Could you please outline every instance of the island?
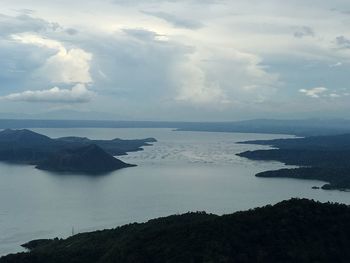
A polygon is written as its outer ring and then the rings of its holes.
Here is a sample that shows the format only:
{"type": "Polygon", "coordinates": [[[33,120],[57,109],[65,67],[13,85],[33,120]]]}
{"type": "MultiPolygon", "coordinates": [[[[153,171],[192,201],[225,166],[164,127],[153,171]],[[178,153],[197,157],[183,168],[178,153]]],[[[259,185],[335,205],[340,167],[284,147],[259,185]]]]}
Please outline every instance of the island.
{"type": "Polygon", "coordinates": [[[134,223],[112,229],[78,234],[65,239],[53,238],[32,241],[22,245],[30,251],[1,257],[0,263],[45,263],[49,262],[62,263],[86,263],[101,262],[146,263],[179,262],[183,263],[200,262],[239,262],[244,263],[259,262],[263,263],[286,262],[350,262],[350,207],[342,204],[316,202],[311,200],[303,199],[291,199],[277,204],[221,216],[199,212],[172,216],[150,220],[146,223],[134,223]]]}
{"type": "Polygon", "coordinates": [[[129,152],[142,151],[144,146],[149,146],[157,140],[152,138],[133,140],[111,139],[113,140],[91,140],[87,138],[79,137],[66,137],[54,139],[27,129],[14,130],[7,129],[0,132],[0,161],[16,163],[22,163],[34,165],[39,169],[57,172],[63,172],[91,174],[100,174],[110,172],[118,169],[135,166],[124,162],[114,157],[115,156],[125,155],[129,152]]]}
{"type": "Polygon", "coordinates": [[[262,140],[238,142],[244,144],[248,144],[265,145],[273,147],[273,149],[265,150],[246,151],[237,155],[253,160],[272,161],[278,161],[288,165],[293,165],[298,166],[298,168],[269,171],[256,174],[257,177],[280,177],[318,180],[328,182],[320,188],[327,190],[336,189],[346,191],[350,189],[350,134],[341,134],[343,135],[320,136],[314,136],[302,138],[281,139],[269,140],[262,140]]]}
{"type": "Polygon", "coordinates": [[[53,171],[58,172],[68,172],[90,174],[98,174],[105,173],[119,169],[129,167],[136,166],[134,165],[125,163],[120,160],[115,158],[111,155],[106,152],[100,147],[95,144],[91,144],[83,147],[62,150],[54,154],[47,159],[39,163],[36,168],[43,170],[53,171]]]}

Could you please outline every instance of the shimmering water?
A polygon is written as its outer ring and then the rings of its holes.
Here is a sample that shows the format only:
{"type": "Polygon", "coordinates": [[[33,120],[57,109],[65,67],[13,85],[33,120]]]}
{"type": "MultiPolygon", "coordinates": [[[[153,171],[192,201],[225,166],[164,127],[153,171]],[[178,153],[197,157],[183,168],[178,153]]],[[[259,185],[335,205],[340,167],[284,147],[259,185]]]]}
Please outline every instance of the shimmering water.
{"type": "Polygon", "coordinates": [[[124,169],[99,177],[68,175],[60,175],[38,170],[31,166],[0,163],[0,255],[21,250],[20,244],[33,239],[70,236],[74,227],[74,233],[113,227],[136,221],[141,222],[152,218],[190,211],[205,211],[219,214],[230,213],[235,211],[273,203],[293,197],[305,197],[325,201],[334,201],[350,203],[350,193],[335,191],[311,190],[314,185],[321,186],[322,182],[287,179],[266,179],[253,177],[255,173],[271,169],[283,168],[282,164],[275,162],[257,162],[238,157],[236,153],[248,150],[267,148],[259,146],[235,144],[235,142],[244,140],[280,138],[285,136],[253,134],[184,132],[174,132],[168,129],[33,129],[38,132],[52,137],[71,136],[83,136],[95,139],[108,139],[117,138],[130,139],[154,137],[159,141],[154,146],[146,147],[144,151],[121,157],[126,162],[138,164],[138,167],[124,169]]]}

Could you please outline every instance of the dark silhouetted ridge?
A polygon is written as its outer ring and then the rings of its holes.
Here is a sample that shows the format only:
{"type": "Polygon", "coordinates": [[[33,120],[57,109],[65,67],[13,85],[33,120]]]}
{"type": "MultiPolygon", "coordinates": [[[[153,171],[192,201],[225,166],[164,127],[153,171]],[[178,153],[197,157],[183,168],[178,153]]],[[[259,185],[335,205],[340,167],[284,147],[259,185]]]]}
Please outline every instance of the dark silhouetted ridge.
{"type": "Polygon", "coordinates": [[[49,143],[53,141],[52,139],[44,135],[39,134],[27,129],[17,130],[7,129],[0,132],[0,142],[4,142],[19,143],[26,145],[30,144],[31,145],[38,144],[49,143]]]}
{"type": "Polygon", "coordinates": [[[350,207],[338,204],[321,203],[304,199],[292,199],[275,205],[222,216],[213,215],[202,212],[178,215],[152,220],[146,223],[126,225],[115,229],[79,234],[64,240],[57,239],[32,241],[24,245],[31,252],[5,256],[0,259],[0,263],[12,263],[16,262],[31,263],[76,263],[109,262],[138,263],[170,263],[217,262],[264,263],[287,262],[291,263],[328,262],[350,262],[350,207]]]}
{"type": "Polygon", "coordinates": [[[256,174],[259,177],[281,177],[301,179],[308,179],[317,180],[329,182],[321,187],[327,190],[333,189],[346,190],[350,189],[350,134],[341,134],[343,135],[321,136],[317,136],[302,138],[267,140],[261,140],[241,142],[247,144],[269,145],[278,149],[246,151],[237,155],[254,160],[270,161],[271,160],[279,161],[288,165],[302,166],[300,168],[288,169],[282,169],[274,171],[268,171],[256,174]]]}
{"type": "Polygon", "coordinates": [[[76,172],[94,174],[104,173],[123,168],[134,166],[134,165],[127,164],[115,158],[106,152],[101,148],[94,144],[83,146],[84,147],[63,150],[56,153],[41,163],[37,167],[38,169],[54,171],[61,172],[76,172]]]}
{"type": "Polygon", "coordinates": [[[31,164],[36,165],[38,168],[53,171],[66,171],[82,173],[94,173],[107,172],[126,167],[134,166],[125,163],[113,157],[114,156],[125,155],[129,152],[139,151],[143,150],[142,146],[149,146],[151,142],[156,142],[154,138],[131,140],[114,139],[110,140],[91,140],[83,137],[66,137],[53,139],[26,129],[16,130],[7,129],[0,132],[0,161],[31,164]]]}

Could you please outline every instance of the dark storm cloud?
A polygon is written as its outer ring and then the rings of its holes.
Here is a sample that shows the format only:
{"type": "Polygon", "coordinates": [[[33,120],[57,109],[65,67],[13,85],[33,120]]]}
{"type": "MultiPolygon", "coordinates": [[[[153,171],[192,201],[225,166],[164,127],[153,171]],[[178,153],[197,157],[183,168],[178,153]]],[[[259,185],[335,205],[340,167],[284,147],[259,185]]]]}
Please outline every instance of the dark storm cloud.
{"type": "Polygon", "coordinates": [[[337,37],[336,38],[335,40],[338,47],[344,49],[350,49],[350,39],[342,35],[337,37]]]}
{"type": "Polygon", "coordinates": [[[306,36],[310,37],[314,37],[315,35],[315,34],[312,28],[307,26],[305,26],[298,28],[294,33],[294,37],[299,38],[308,37],[306,36]]]}
{"type": "Polygon", "coordinates": [[[41,32],[49,30],[56,30],[60,26],[56,23],[51,23],[42,19],[33,17],[27,14],[21,14],[17,16],[13,17],[2,14],[0,14],[0,26],[1,24],[0,36],[5,36],[9,34],[12,34],[24,32],[41,32]]]}
{"type": "Polygon", "coordinates": [[[152,31],[147,30],[143,29],[134,28],[130,28],[128,29],[123,29],[122,31],[127,35],[140,39],[145,40],[149,40],[154,41],[157,36],[161,36],[160,35],[152,31]]]}

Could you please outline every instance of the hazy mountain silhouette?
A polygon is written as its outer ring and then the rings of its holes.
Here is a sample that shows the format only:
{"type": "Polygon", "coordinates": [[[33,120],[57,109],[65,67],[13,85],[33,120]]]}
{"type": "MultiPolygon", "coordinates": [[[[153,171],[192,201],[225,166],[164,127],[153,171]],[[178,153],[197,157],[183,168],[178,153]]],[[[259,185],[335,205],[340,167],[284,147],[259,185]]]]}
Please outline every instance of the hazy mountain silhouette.
{"type": "Polygon", "coordinates": [[[185,131],[198,131],[221,132],[259,133],[280,134],[292,134],[300,136],[330,135],[348,133],[350,132],[350,120],[346,119],[309,119],[289,120],[267,119],[258,119],[241,121],[221,122],[182,122],[160,121],[124,121],[102,120],[98,117],[96,121],[92,118],[89,120],[76,118],[76,120],[69,119],[69,120],[51,118],[45,119],[30,119],[0,119],[0,128],[63,128],[72,127],[120,128],[170,128],[185,131]]]}

